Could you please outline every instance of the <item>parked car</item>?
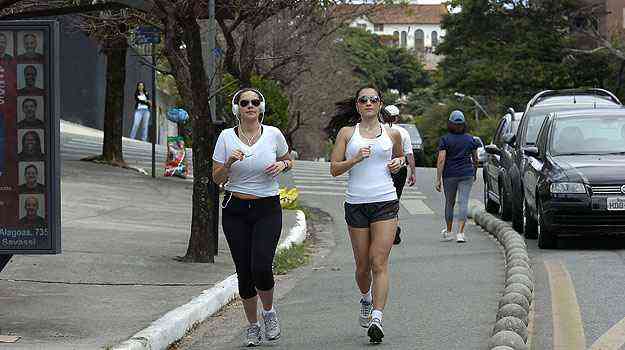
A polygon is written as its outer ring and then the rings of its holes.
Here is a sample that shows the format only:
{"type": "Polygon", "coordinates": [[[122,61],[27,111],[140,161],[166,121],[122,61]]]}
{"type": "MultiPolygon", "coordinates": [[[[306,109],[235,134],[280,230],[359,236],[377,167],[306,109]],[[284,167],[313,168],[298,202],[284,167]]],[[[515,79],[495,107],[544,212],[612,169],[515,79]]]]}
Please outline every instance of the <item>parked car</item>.
{"type": "MultiPolygon", "coordinates": [[[[572,89],[570,90],[549,90],[538,93],[529,101],[520,122],[516,135],[506,141],[513,147],[512,156],[513,160],[507,172],[511,180],[511,196],[513,200],[512,221],[513,227],[520,232],[524,232],[524,226],[523,215],[524,199],[522,171],[525,167],[527,157],[524,152],[524,148],[534,146],[541,126],[547,114],[555,112],[561,112],[571,110],[617,108],[622,106],[621,102],[611,92],[601,89],[572,89]]],[[[535,234],[530,231],[525,235],[529,238],[535,238],[535,234]]]]}
{"type": "Polygon", "coordinates": [[[416,166],[423,166],[424,159],[423,142],[421,136],[417,127],[413,124],[397,124],[407,130],[410,136],[413,150],[413,154],[415,161],[416,166]]]}
{"type": "Polygon", "coordinates": [[[477,152],[478,162],[478,167],[483,167],[483,166],[487,161],[487,154],[485,150],[484,144],[481,138],[474,135],[474,139],[478,142],[479,146],[476,151],[477,152]]]}
{"type": "Polygon", "coordinates": [[[523,113],[510,109],[508,113],[501,118],[491,143],[484,148],[489,158],[483,168],[484,188],[484,202],[487,211],[491,213],[498,213],[503,220],[511,220],[512,214],[511,181],[508,172],[513,161],[512,156],[512,147],[504,141],[511,138],[517,131],[523,113]]]}
{"type": "Polygon", "coordinates": [[[554,248],[558,237],[576,235],[625,235],[625,108],[603,110],[599,109],[561,112],[551,113],[546,119],[534,145],[525,148],[524,151],[528,158],[523,172],[524,192],[524,203],[523,212],[526,232],[537,232],[539,248],[554,248]]]}

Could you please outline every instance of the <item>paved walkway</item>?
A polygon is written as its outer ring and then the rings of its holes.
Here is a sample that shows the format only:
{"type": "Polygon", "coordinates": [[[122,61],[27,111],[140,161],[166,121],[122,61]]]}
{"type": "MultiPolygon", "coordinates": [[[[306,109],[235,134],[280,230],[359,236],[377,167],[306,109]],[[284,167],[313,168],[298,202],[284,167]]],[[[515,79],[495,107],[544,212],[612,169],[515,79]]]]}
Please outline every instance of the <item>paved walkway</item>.
{"type": "MultiPolygon", "coordinates": [[[[185,303],[235,271],[223,236],[220,231],[219,252],[215,264],[192,264],[179,262],[174,259],[185,254],[190,231],[192,182],[175,178],[152,178],[133,171],[78,161],[64,161],[62,165],[62,222],[63,254],[54,256],[15,256],[0,275],[0,334],[16,334],[23,338],[16,344],[0,344],[0,349],[94,349],[116,344],[128,338],[167,312],[185,303]]],[[[285,217],[285,232],[294,222],[294,215],[287,213],[285,217]]]]}

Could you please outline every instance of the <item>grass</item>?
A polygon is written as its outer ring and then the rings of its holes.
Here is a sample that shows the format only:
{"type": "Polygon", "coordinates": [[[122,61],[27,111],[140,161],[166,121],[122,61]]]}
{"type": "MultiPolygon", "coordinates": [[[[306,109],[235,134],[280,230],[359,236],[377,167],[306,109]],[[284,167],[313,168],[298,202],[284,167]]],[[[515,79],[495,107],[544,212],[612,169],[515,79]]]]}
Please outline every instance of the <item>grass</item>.
{"type": "Polygon", "coordinates": [[[307,243],[306,242],[296,245],[292,245],[290,248],[279,251],[276,255],[274,262],[274,273],[278,275],[282,275],[294,269],[304,265],[308,263],[310,259],[310,254],[307,243]]]}

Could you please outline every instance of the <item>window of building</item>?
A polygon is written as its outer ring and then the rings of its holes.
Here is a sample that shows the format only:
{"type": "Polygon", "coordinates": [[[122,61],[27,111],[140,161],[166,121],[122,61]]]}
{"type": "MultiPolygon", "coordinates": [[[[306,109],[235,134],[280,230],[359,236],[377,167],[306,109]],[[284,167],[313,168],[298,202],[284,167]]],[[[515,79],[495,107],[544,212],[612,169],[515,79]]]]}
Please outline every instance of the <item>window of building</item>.
{"type": "Polygon", "coordinates": [[[383,32],[384,30],[384,25],[382,24],[374,24],[374,31],[379,32],[383,32]]]}
{"type": "Polygon", "coordinates": [[[367,25],[365,24],[360,23],[356,25],[358,26],[357,27],[361,29],[365,29],[365,30],[367,29],[367,25]]]}
{"type": "Polygon", "coordinates": [[[402,31],[401,34],[401,46],[402,48],[406,48],[407,46],[407,33],[406,31],[402,31]]]}
{"type": "Polygon", "coordinates": [[[393,34],[393,38],[394,46],[398,46],[399,44],[399,38],[400,34],[399,31],[394,31],[393,34]]]}
{"type": "Polygon", "coordinates": [[[439,41],[438,38],[438,33],[435,31],[433,31],[431,35],[432,48],[436,48],[434,47],[438,46],[439,41]]]}
{"type": "Polygon", "coordinates": [[[415,31],[415,50],[418,52],[423,52],[424,50],[424,34],[423,30],[419,29],[415,31]]]}

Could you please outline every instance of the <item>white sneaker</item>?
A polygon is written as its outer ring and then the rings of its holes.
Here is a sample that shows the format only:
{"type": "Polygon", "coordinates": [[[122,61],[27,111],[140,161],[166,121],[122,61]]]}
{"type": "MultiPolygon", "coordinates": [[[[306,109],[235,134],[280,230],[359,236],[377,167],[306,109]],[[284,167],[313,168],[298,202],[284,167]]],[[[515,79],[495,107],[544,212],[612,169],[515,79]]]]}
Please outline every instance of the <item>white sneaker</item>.
{"type": "Polygon", "coordinates": [[[449,233],[448,233],[446,229],[443,229],[441,232],[441,236],[440,240],[441,242],[445,242],[452,241],[453,239],[452,235],[449,233]]]}
{"type": "Polygon", "coordinates": [[[363,299],[360,300],[359,322],[360,326],[364,328],[367,328],[369,324],[371,316],[372,308],[372,303],[368,302],[363,299]]]}
{"type": "Polygon", "coordinates": [[[380,319],[376,318],[372,318],[368,326],[367,335],[368,335],[370,339],[370,343],[378,344],[381,343],[384,336],[384,334],[382,326],[382,322],[380,319]]]}
{"type": "Polygon", "coordinates": [[[464,233],[458,233],[456,236],[456,241],[459,243],[465,243],[466,241],[464,233]]]}

